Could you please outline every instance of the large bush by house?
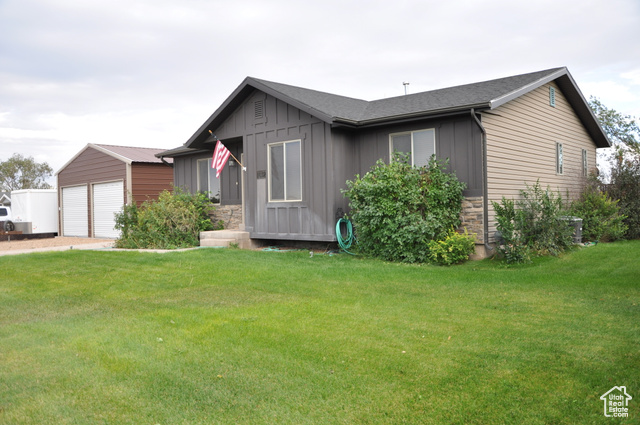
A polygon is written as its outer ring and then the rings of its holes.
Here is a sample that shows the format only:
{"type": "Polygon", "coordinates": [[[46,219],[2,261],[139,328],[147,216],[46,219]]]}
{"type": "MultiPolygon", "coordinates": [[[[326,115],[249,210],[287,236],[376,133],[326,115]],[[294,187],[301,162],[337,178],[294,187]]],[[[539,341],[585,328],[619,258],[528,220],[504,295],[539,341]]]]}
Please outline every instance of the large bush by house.
{"type": "Polygon", "coordinates": [[[354,224],[359,248],[362,253],[387,260],[409,262],[425,262],[429,260],[429,242],[433,240],[445,240],[451,227],[459,227],[463,185],[454,174],[445,172],[446,163],[436,160],[433,156],[427,166],[415,167],[410,165],[406,156],[396,154],[388,165],[380,159],[371,170],[362,177],[357,175],[355,180],[346,182],[348,189],[344,192],[350,201],[350,218],[354,224]]]}
{"type": "Polygon", "coordinates": [[[628,228],[624,221],[627,217],[620,213],[619,200],[613,200],[604,192],[600,190],[598,182],[594,181],[590,181],[585,187],[579,198],[573,201],[570,208],[570,215],[578,217],[582,219],[582,237],[583,241],[614,241],[623,238],[628,228]]]}
{"type": "Polygon", "coordinates": [[[120,230],[122,236],[116,242],[116,247],[123,248],[140,248],[169,249],[199,246],[199,232],[214,229],[208,214],[213,210],[213,206],[205,194],[191,194],[175,187],[173,192],[163,191],[157,200],[145,201],[140,207],[136,206],[135,202],[130,205],[125,205],[122,212],[116,214],[116,229],[120,230]]]}

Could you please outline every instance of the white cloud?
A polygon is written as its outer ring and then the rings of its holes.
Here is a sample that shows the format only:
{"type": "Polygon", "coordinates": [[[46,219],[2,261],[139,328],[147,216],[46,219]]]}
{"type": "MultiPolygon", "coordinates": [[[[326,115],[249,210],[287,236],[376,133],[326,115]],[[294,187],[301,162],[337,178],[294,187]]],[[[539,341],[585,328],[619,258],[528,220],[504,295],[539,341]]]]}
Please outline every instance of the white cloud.
{"type": "Polygon", "coordinates": [[[628,83],[632,85],[640,85],[640,69],[636,69],[631,71],[622,73],[621,76],[623,79],[627,80],[628,83]]]}
{"type": "Polygon", "coordinates": [[[1,0],[0,5],[0,99],[0,155],[13,150],[47,157],[54,168],[61,166],[88,142],[172,148],[183,143],[247,75],[365,99],[402,95],[404,81],[410,81],[410,93],[567,65],[586,96],[599,96],[607,106],[640,116],[640,101],[635,87],[640,83],[640,4],[635,0],[543,0],[523,3],[507,0],[427,2],[420,0],[330,0],[308,3],[291,0],[91,0],[1,0]]]}

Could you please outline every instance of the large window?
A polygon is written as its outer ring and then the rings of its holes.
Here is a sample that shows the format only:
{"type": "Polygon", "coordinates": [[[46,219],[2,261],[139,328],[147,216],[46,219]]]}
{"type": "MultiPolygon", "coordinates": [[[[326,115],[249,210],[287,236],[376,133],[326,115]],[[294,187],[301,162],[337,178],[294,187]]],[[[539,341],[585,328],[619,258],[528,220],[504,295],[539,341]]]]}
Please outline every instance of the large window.
{"type": "Polygon", "coordinates": [[[556,173],[559,174],[563,174],[563,146],[561,143],[557,143],[556,146],[556,173]]]}
{"type": "Polygon", "coordinates": [[[198,192],[208,192],[211,200],[215,203],[220,203],[220,179],[216,177],[216,170],[211,168],[212,162],[212,158],[207,159],[199,159],[197,162],[197,188],[198,192]]]}
{"type": "Polygon", "coordinates": [[[409,153],[411,164],[417,167],[427,165],[431,156],[435,154],[435,129],[426,129],[417,131],[402,133],[390,134],[390,147],[391,153],[396,152],[409,153]]]}
{"type": "Polygon", "coordinates": [[[302,196],[301,141],[299,140],[268,144],[269,178],[269,201],[302,201],[302,196]]]}

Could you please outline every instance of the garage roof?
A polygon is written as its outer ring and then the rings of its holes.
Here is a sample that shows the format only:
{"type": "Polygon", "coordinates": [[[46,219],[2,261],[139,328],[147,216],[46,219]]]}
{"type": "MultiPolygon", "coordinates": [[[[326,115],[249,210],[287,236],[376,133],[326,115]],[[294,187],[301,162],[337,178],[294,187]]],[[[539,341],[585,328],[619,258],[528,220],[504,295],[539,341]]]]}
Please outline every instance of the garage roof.
{"type": "MultiPolygon", "coordinates": [[[[164,151],[166,149],[123,146],[96,144],[89,143],[75,155],[62,167],[55,174],[57,175],[63,170],[81,154],[88,149],[92,148],[122,161],[128,164],[137,163],[163,163],[162,159],[155,156],[155,155],[164,151]]],[[[172,158],[166,158],[163,162],[172,163],[172,158]]]]}

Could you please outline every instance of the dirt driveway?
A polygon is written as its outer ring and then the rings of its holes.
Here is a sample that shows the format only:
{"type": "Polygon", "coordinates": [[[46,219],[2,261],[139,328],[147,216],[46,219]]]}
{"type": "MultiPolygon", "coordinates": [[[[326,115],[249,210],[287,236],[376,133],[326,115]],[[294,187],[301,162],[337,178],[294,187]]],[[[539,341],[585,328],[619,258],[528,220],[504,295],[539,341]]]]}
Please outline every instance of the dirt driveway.
{"type": "Polygon", "coordinates": [[[113,246],[114,240],[110,239],[81,238],[77,237],[54,237],[56,238],[37,239],[14,241],[4,241],[0,242],[0,255],[57,250],[72,249],[76,247],[79,249],[94,248],[104,248],[113,246]]]}

